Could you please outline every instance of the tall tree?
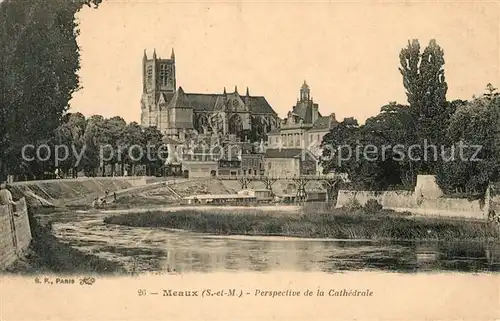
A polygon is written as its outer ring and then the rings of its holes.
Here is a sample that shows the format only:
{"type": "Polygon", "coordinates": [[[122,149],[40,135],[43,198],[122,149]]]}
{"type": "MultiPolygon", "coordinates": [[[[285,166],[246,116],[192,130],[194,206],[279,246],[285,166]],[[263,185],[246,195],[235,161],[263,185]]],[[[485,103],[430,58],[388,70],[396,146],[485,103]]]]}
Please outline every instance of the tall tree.
{"type": "Polygon", "coordinates": [[[347,162],[341,160],[350,158],[351,147],[356,141],[359,130],[359,124],[357,120],[351,117],[345,119],[334,127],[324,136],[320,146],[323,151],[320,161],[323,168],[324,172],[347,172],[347,162]]]}
{"type": "Polygon", "coordinates": [[[70,172],[73,177],[77,175],[80,164],[78,162],[77,156],[85,148],[84,134],[87,123],[87,121],[82,113],[68,113],[63,118],[63,123],[55,130],[54,145],[59,145],[59,152],[68,154],[68,158],[61,163],[58,167],[66,175],[70,172]]]}
{"type": "Polygon", "coordinates": [[[79,31],[74,15],[84,5],[97,6],[102,0],[4,0],[0,5],[0,179],[4,179],[7,172],[12,172],[21,160],[20,151],[25,144],[34,144],[38,139],[49,138],[62,121],[62,117],[69,107],[68,103],[72,95],[79,87],[78,71],[80,67],[79,60],[79,49],[76,39],[79,31]]]}
{"type": "Polygon", "coordinates": [[[416,127],[415,121],[408,106],[403,105],[392,102],[387,105],[381,107],[381,111],[377,116],[369,118],[362,127],[363,138],[366,144],[377,146],[380,159],[377,161],[379,174],[375,186],[379,189],[385,189],[390,186],[399,185],[403,185],[408,188],[413,185],[415,176],[413,163],[407,154],[410,146],[415,140],[415,133],[407,129],[416,127]]]}
{"type": "Polygon", "coordinates": [[[122,140],[121,145],[125,147],[122,153],[122,160],[121,164],[122,168],[122,173],[124,173],[125,165],[129,165],[126,167],[131,167],[130,174],[135,173],[135,166],[142,163],[143,161],[142,157],[146,157],[141,152],[141,150],[137,148],[144,146],[144,134],[145,130],[136,122],[131,122],[133,123],[128,124],[125,130],[122,140]]]}
{"type": "Polygon", "coordinates": [[[85,147],[85,152],[83,156],[81,167],[84,171],[85,175],[90,176],[96,176],[100,165],[100,158],[99,151],[101,143],[103,139],[99,137],[102,136],[104,132],[102,128],[104,123],[104,118],[99,115],[94,115],[88,119],[82,139],[84,143],[85,147]]]}
{"type": "Polygon", "coordinates": [[[462,148],[461,155],[456,145],[455,151],[448,151],[448,155],[453,155],[454,159],[444,163],[438,168],[437,181],[443,190],[450,192],[464,192],[470,194],[483,194],[490,182],[500,179],[500,97],[490,84],[485,94],[464,105],[459,106],[450,121],[447,131],[448,138],[455,143],[461,142],[462,148]]]}
{"type": "Polygon", "coordinates": [[[145,127],[143,133],[143,137],[142,141],[144,154],[142,158],[142,164],[146,166],[146,175],[152,175],[158,172],[160,168],[165,162],[167,158],[166,152],[167,150],[163,143],[163,134],[157,129],[153,127],[145,127]]]}
{"type": "MultiPolygon", "coordinates": [[[[445,136],[445,129],[453,112],[453,106],[446,101],[447,85],[445,80],[444,63],[444,52],[434,39],[431,40],[426,48],[421,53],[419,41],[415,39],[408,42],[408,46],[400,51],[400,72],[403,78],[403,84],[405,88],[408,101],[413,117],[417,120],[414,128],[407,129],[416,132],[416,139],[415,144],[420,144],[423,148],[425,140],[430,145],[434,145],[439,148],[446,143],[445,136]]],[[[415,164],[418,173],[434,173],[437,165],[433,158],[429,159],[423,159],[424,154],[422,150],[420,156],[423,160],[415,164]]]]}

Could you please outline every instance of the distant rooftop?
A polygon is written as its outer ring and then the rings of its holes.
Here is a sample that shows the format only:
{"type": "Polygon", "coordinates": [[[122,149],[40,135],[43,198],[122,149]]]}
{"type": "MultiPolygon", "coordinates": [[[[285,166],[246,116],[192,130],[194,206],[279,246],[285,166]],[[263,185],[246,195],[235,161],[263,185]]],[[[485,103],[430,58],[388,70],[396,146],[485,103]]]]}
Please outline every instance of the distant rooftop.
{"type": "Polygon", "coordinates": [[[199,195],[193,195],[185,197],[184,199],[188,200],[197,199],[201,200],[214,199],[255,199],[255,197],[253,196],[244,195],[232,194],[201,194],[199,195]]]}
{"type": "Polygon", "coordinates": [[[283,149],[267,149],[264,157],[267,158],[294,158],[299,157],[307,150],[301,148],[289,149],[281,148],[283,149]]]}
{"type": "Polygon", "coordinates": [[[182,145],[182,143],[174,139],[167,136],[166,135],[163,139],[163,143],[165,144],[178,145],[182,145]]]}

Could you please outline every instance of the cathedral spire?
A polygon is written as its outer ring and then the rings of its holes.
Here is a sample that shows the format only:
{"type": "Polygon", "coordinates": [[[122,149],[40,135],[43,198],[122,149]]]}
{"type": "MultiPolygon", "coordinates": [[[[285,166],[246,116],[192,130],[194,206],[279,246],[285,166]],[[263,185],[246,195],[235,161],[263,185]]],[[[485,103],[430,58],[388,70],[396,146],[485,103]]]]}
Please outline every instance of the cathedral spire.
{"type": "Polygon", "coordinates": [[[226,95],[227,94],[226,91],[226,87],[224,87],[223,94],[226,95]]]}
{"type": "Polygon", "coordinates": [[[245,105],[245,109],[248,111],[249,110],[249,106],[250,100],[249,89],[247,85],[246,90],[246,94],[244,100],[245,105]]]}
{"type": "Polygon", "coordinates": [[[155,48],[153,54],[153,59],[156,59],[157,57],[155,48]]]}
{"type": "Polygon", "coordinates": [[[171,60],[175,60],[175,57],[174,48],[172,48],[171,55],[171,60]]]}
{"type": "Polygon", "coordinates": [[[146,49],[144,49],[143,60],[147,60],[147,56],[146,49]]]}
{"type": "Polygon", "coordinates": [[[237,86],[235,84],[235,91],[233,92],[238,93],[237,86]]]}

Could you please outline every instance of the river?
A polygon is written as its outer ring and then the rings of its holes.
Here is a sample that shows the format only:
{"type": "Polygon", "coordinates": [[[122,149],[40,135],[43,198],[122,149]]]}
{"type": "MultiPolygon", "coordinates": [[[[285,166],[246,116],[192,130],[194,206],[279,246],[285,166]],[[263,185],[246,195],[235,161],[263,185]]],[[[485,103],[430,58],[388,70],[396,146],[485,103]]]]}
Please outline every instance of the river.
{"type": "Polygon", "coordinates": [[[355,270],[405,272],[448,271],[479,272],[500,272],[500,244],[475,241],[435,242],[306,239],[275,237],[218,236],[159,228],[142,228],[103,224],[104,217],[121,213],[126,211],[75,211],[66,213],[45,214],[39,218],[52,221],[53,233],[62,241],[84,252],[121,263],[129,272],[204,272],[269,271],[313,271],[334,272],[355,270]]]}

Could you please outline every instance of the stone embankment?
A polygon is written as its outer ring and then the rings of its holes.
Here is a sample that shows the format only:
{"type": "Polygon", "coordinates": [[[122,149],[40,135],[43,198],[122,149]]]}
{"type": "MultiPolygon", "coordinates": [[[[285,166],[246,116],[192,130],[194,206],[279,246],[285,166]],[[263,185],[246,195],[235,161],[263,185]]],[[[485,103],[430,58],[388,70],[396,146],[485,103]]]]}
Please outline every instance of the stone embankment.
{"type": "Polygon", "coordinates": [[[14,206],[10,205],[4,205],[0,206],[0,270],[4,270],[25,254],[31,242],[32,237],[28,215],[28,212],[25,199],[21,198],[14,206]]]}
{"type": "Polygon", "coordinates": [[[29,206],[50,206],[71,205],[90,204],[95,197],[103,197],[105,192],[121,194],[143,188],[154,186],[162,183],[166,179],[151,177],[102,177],[98,178],[89,178],[67,179],[36,181],[18,182],[8,185],[13,194],[14,198],[18,198],[25,197],[29,206]]]}

